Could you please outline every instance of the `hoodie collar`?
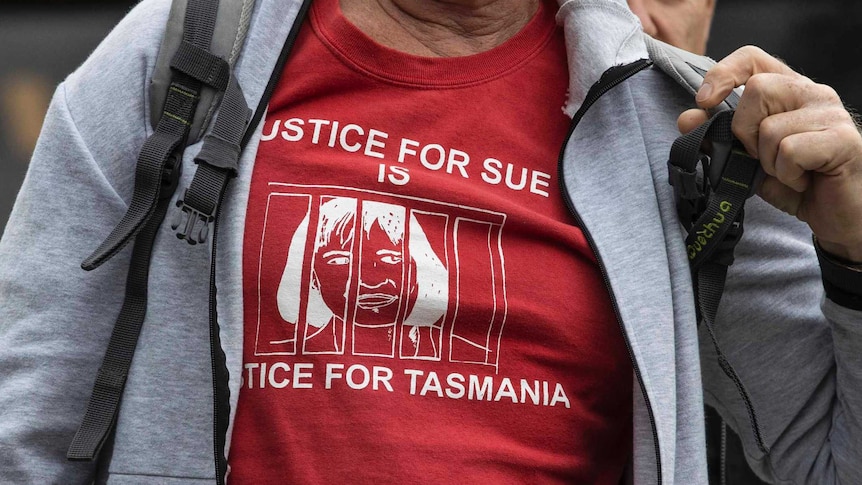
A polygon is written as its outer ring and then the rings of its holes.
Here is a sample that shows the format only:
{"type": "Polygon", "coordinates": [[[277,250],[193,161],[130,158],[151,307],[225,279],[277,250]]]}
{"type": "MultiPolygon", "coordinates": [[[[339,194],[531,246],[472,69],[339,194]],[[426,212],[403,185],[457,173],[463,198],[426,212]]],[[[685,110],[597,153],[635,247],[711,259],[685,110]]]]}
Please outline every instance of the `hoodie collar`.
{"type": "Polygon", "coordinates": [[[574,115],[582,104],[590,87],[596,82],[606,70],[614,66],[626,64],[648,57],[647,49],[643,38],[641,25],[638,19],[629,9],[625,0],[559,0],[560,8],[556,16],[557,22],[563,27],[565,34],[570,75],[569,86],[569,98],[564,110],[570,117],[574,115]]]}

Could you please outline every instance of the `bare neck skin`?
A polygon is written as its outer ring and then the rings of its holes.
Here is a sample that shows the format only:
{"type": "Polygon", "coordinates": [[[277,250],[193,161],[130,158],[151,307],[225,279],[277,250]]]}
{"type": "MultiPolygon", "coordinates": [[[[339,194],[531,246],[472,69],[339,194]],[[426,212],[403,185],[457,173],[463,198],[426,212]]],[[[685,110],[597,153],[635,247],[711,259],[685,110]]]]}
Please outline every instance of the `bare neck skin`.
{"type": "Polygon", "coordinates": [[[519,32],[529,21],[537,10],[540,0],[340,0],[342,12],[349,21],[378,43],[405,53],[428,57],[453,57],[471,55],[489,50],[501,44],[519,32]]]}

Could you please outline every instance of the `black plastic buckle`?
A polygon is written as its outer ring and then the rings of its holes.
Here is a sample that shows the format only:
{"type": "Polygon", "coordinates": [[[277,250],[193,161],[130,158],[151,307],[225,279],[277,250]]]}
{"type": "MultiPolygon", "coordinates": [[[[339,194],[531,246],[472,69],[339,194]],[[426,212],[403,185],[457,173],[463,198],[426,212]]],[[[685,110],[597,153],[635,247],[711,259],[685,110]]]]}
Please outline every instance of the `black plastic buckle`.
{"type": "Polygon", "coordinates": [[[688,171],[683,168],[673,164],[670,160],[667,161],[669,182],[674,188],[675,194],[680,198],[690,200],[699,198],[705,194],[698,183],[696,171],[688,171]]]}
{"type": "Polygon", "coordinates": [[[182,157],[178,154],[169,156],[162,171],[161,186],[159,190],[159,199],[163,200],[171,198],[179,185],[182,172],[182,157]]]}
{"type": "MultiPolygon", "coordinates": [[[[684,168],[674,164],[668,159],[668,178],[670,185],[674,187],[675,203],[679,220],[688,231],[705,209],[708,187],[704,184],[703,177],[699,175],[697,171],[689,171],[684,168]]],[[[708,155],[702,155],[698,164],[708,164],[708,155]]]]}
{"type": "Polygon", "coordinates": [[[209,225],[215,218],[214,213],[206,213],[187,204],[182,199],[177,201],[177,205],[180,209],[173,218],[171,226],[173,230],[177,231],[177,239],[186,240],[190,245],[194,245],[206,242],[209,232],[209,225]]]}

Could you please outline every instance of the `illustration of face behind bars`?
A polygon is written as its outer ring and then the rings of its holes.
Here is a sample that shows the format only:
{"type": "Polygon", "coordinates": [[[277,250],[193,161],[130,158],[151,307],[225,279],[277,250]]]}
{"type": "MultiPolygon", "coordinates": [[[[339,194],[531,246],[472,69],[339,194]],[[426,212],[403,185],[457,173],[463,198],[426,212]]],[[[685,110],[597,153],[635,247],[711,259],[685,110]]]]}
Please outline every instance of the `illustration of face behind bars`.
{"type": "Polygon", "coordinates": [[[309,233],[310,216],[306,216],[293,235],[277,295],[279,313],[286,323],[299,325],[297,337],[302,339],[302,354],[343,354],[349,336],[353,355],[395,357],[396,341],[400,341],[399,353],[404,357],[439,359],[442,323],[448,305],[449,289],[449,271],[432,248],[418,220],[402,206],[345,197],[322,197],[315,232],[309,233]],[[308,291],[302,291],[302,273],[307,237],[315,237],[308,291]],[[302,319],[302,294],[308,295],[302,319]]]}

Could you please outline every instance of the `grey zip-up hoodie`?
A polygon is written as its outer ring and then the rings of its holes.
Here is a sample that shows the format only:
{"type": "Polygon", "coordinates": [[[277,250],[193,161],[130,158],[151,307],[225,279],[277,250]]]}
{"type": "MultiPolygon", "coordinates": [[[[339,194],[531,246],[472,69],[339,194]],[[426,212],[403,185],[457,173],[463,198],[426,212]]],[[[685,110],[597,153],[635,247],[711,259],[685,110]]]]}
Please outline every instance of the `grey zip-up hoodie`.
{"type": "MultiPolygon", "coordinates": [[[[753,198],[746,207],[746,232],[730,272],[717,323],[718,340],[749,390],[761,427],[764,449],[757,445],[747,412],[734,385],[719,369],[708,336],[698,336],[691,282],[681,228],[677,222],[665,164],[678,113],[692,104],[691,95],[653,66],[612,89],[588,108],[563,150],[560,170],[566,191],[602,265],[636,368],[632,479],[635,484],[706,484],[703,401],[717,408],[742,437],[748,459],[759,475],[777,483],[862,484],[862,314],[825,300],[808,227],[753,198]]],[[[131,199],[137,152],[151,131],[148,88],[170,7],[170,0],[145,0],[120,24],[86,62],[57,89],[28,175],[0,245],[0,482],[22,483],[201,484],[214,482],[213,383],[208,319],[210,251],[180,242],[164,223],[153,251],[148,310],[121,407],[110,459],[100,466],[65,461],[66,450],[80,422],[123,296],[129,249],[94,272],[82,272],[80,264],[119,221],[131,199]]],[[[648,57],[640,25],[621,0],[564,0],[557,18],[565,28],[570,60],[570,115],[581,107],[587,90],[607,68],[648,57]]],[[[242,244],[247,194],[260,132],[260,125],[240,160],[240,173],[230,186],[222,212],[215,259],[221,339],[230,371],[231,411],[236,409],[242,365],[242,244]]],[[[298,0],[258,0],[236,72],[250,106],[257,106],[300,5],[298,0]]],[[[199,143],[186,149],[182,185],[189,184],[199,143]]]]}

